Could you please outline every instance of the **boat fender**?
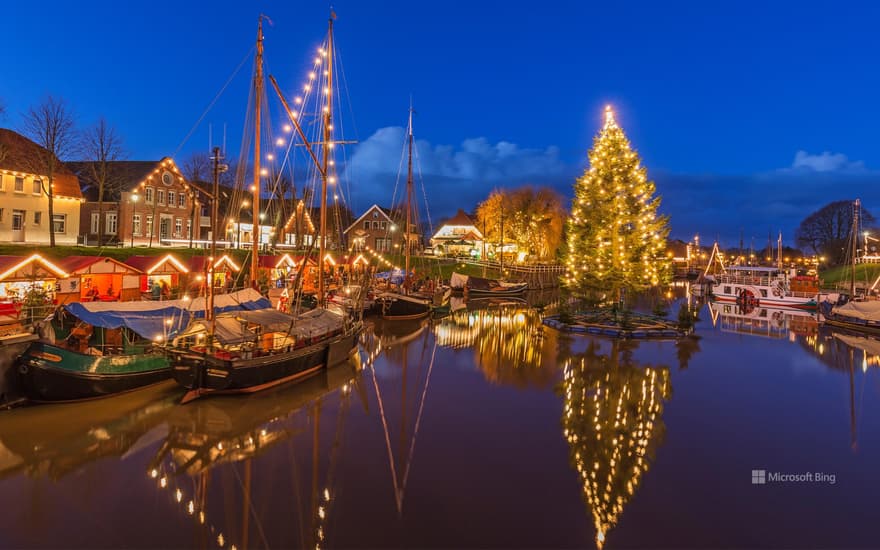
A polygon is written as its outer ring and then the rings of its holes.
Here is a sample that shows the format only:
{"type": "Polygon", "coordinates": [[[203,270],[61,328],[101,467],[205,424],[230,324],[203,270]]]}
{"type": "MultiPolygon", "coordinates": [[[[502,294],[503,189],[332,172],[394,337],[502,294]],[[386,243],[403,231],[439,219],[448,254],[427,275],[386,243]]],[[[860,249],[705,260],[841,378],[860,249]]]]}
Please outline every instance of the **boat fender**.
{"type": "Polygon", "coordinates": [[[25,363],[20,363],[18,369],[20,373],[24,375],[28,373],[29,369],[28,365],[25,363]]]}

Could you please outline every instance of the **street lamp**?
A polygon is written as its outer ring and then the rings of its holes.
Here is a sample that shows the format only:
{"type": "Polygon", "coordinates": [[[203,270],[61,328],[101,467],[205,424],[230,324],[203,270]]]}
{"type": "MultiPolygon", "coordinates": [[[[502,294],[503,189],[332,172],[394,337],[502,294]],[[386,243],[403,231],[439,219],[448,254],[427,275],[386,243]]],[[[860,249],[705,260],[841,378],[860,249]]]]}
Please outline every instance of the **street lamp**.
{"type": "Polygon", "coordinates": [[[136,209],[137,203],[139,199],[139,194],[135,193],[131,195],[130,199],[132,203],[133,207],[132,218],[132,223],[130,241],[130,247],[133,247],[134,227],[135,218],[136,214],[136,209]]]}

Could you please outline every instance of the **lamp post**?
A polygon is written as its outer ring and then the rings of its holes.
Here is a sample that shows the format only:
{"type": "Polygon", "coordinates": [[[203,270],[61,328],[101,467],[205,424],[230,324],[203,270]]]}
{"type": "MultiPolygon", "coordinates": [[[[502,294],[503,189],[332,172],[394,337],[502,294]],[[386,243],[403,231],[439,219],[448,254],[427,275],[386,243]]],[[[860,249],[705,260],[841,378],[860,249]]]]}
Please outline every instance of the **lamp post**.
{"type": "Polygon", "coordinates": [[[132,205],[133,210],[132,215],[132,223],[130,241],[130,247],[134,248],[133,247],[134,228],[134,224],[136,213],[136,209],[137,203],[139,199],[139,195],[137,193],[133,193],[130,198],[132,205]]]}

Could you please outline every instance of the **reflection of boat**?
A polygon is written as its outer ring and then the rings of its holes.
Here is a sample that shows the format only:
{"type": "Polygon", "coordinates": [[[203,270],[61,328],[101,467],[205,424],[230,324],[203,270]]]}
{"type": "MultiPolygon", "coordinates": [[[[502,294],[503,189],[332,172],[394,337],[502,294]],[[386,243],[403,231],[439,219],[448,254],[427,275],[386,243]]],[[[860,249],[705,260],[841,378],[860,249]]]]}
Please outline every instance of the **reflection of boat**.
{"type": "Polygon", "coordinates": [[[329,369],[294,386],[282,387],[241,399],[218,399],[198,401],[175,409],[168,419],[169,434],[155,458],[157,466],[167,455],[173,459],[176,473],[196,474],[222,462],[234,462],[254,457],[273,444],[295,434],[283,421],[310,403],[338,389],[348,394],[357,374],[352,365],[343,364],[329,369]]]}
{"type": "Polygon", "coordinates": [[[710,301],[708,305],[713,325],[724,331],[773,338],[788,338],[793,339],[795,335],[805,336],[817,334],[818,322],[816,315],[804,310],[781,308],[753,307],[710,301]]]}
{"type": "Polygon", "coordinates": [[[461,290],[467,292],[468,297],[483,296],[517,296],[523,294],[528,288],[528,283],[524,282],[520,283],[507,282],[499,280],[465,275],[457,273],[453,273],[449,283],[454,290],[461,290]]]}
{"type": "Polygon", "coordinates": [[[855,333],[851,333],[843,330],[823,327],[817,335],[809,336],[801,340],[801,344],[815,353],[822,362],[833,370],[847,372],[849,380],[849,396],[851,447],[855,450],[857,446],[857,410],[863,410],[861,403],[857,408],[856,401],[856,373],[861,370],[862,382],[862,388],[859,392],[860,398],[864,398],[864,390],[868,383],[869,368],[873,366],[875,371],[880,365],[880,340],[855,333]]]}
{"type": "Polygon", "coordinates": [[[583,497],[592,516],[596,534],[596,547],[602,549],[609,531],[616,525],[647,471],[665,431],[662,415],[664,402],[671,397],[671,381],[668,367],[637,366],[630,359],[633,346],[638,346],[637,342],[612,341],[610,353],[602,354],[597,340],[591,340],[585,354],[567,360],[564,366],[563,389],[564,393],[563,434],[569,444],[571,461],[581,478],[583,497]]]}
{"type": "Polygon", "coordinates": [[[0,479],[24,472],[33,476],[45,475],[54,480],[80,469],[84,464],[106,457],[126,457],[143,444],[144,435],[160,425],[179,399],[181,392],[171,380],[139,391],[88,402],[63,404],[52,407],[25,407],[3,413],[0,417],[0,479]]]}

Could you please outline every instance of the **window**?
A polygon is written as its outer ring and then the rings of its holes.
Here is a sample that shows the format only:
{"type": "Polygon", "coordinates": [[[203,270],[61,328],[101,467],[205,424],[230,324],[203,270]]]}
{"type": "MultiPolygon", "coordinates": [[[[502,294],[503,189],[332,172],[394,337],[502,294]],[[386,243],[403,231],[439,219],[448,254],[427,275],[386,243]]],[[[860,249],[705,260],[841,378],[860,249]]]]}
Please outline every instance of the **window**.
{"type": "Polygon", "coordinates": [[[380,229],[382,230],[386,230],[387,228],[387,223],[386,221],[382,221],[381,223],[380,221],[380,229]]]}
{"type": "Polygon", "coordinates": [[[376,252],[386,252],[391,250],[391,239],[387,238],[376,238],[376,252]]]}
{"type": "Polygon", "coordinates": [[[3,208],[0,208],[0,223],[4,222],[3,221],[4,208],[3,210],[3,208]]]}
{"type": "Polygon", "coordinates": [[[41,225],[42,219],[42,212],[40,211],[35,211],[34,214],[34,225],[41,225]]]}
{"type": "Polygon", "coordinates": [[[66,214],[53,214],[53,229],[54,233],[59,234],[66,234],[66,214]]]}
{"type": "Polygon", "coordinates": [[[0,191],[3,191],[3,176],[4,175],[0,174],[0,191]]]}
{"type": "Polygon", "coordinates": [[[174,207],[176,204],[175,199],[176,199],[174,191],[168,191],[167,200],[169,208],[170,207],[174,207]]]}
{"type": "Polygon", "coordinates": [[[179,193],[178,198],[178,206],[183,209],[186,205],[186,197],[184,193],[179,193]]]}
{"type": "Polygon", "coordinates": [[[176,218],[175,221],[174,231],[174,235],[177,237],[181,237],[182,235],[182,219],[180,218],[176,218]]]}
{"type": "Polygon", "coordinates": [[[192,238],[192,220],[187,220],[186,225],[186,237],[188,238],[192,238]]]}
{"type": "Polygon", "coordinates": [[[106,214],[106,218],[105,233],[108,235],[116,235],[117,231],[117,212],[109,212],[106,214]]]}
{"type": "Polygon", "coordinates": [[[141,214],[134,214],[132,220],[132,235],[141,235],[141,214]]]}
{"type": "Polygon", "coordinates": [[[33,194],[38,195],[42,194],[42,180],[35,178],[33,181],[33,194]]]}
{"type": "Polygon", "coordinates": [[[157,193],[157,201],[158,205],[164,205],[166,204],[165,199],[165,190],[161,189],[159,189],[157,193]]]}
{"type": "Polygon", "coordinates": [[[95,235],[99,233],[99,213],[95,212],[91,214],[90,233],[95,235]]]}
{"type": "Polygon", "coordinates": [[[153,216],[151,215],[147,215],[146,218],[146,234],[148,235],[152,235],[153,231],[153,216]]]}
{"type": "Polygon", "coordinates": [[[371,227],[371,222],[369,221],[365,221],[364,224],[364,230],[365,230],[369,231],[371,227]]]}
{"type": "Polygon", "coordinates": [[[23,192],[24,188],[24,178],[22,177],[15,177],[14,187],[14,191],[19,192],[23,192]]]}
{"type": "Polygon", "coordinates": [[[149,204],[152,204],[154,200],[154,189],[151,187],[146,187],[145,190],[145,202],[149,204]]]}
{"type": "Polygon", "coordinates": [[[725,286],[724,289],[724,294],[731,294],[731,287],[729,286],[725,286]]]}

